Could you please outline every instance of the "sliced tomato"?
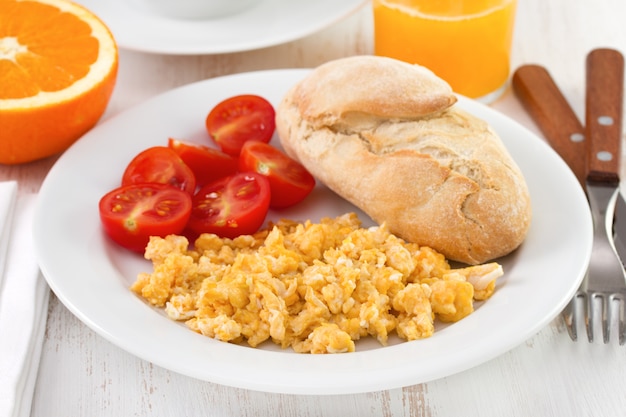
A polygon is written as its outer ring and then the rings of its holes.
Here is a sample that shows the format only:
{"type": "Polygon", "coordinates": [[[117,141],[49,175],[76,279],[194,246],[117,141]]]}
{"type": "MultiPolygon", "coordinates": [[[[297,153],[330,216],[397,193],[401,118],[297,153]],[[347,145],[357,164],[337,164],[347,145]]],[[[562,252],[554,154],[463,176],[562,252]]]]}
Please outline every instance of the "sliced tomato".
{"type": "Polygon", "coordinates": [[[188,224],[189,229],[195,234],[212,233],[223,237],[232,238],[245,234],[252,234],[259,230],[263,223],[268,212],[270,199],[270,189],[268,181],[264,176],[253,172],[242,172],[218,180],[202,187],[193,198],[191,214],[188,224]]]}
{"type": "Polygon", "coordinates": [[[275,130],[275,111],[272,105],[265,99],[256,95],[238,95],[225,100],[216,105],[209,113],[206,119],[206,127],[209,135],[225,153],[234,156],[238,156],[244,143],[250,141],[269,142],[275,130]]]}
{"type": "Polygon", "coordinates": [[[169,185],[154,183],[145,183],[143,184],[133,184],[117,188],[104,195],[99,202],[99,213],[104,230],[111,239],[122,246],[136,252],[143,253],[151,235],[165,237],[170,234],[181,234],[185,228],[191,212],[192,202],[191,196],[186,192],[169,185]]]}
{"type": "Polygon", "coordinates": [[[156,183],[167,184],[188,192],[191,196],[195,192],[196,186],[196,180],[194,174],[177,153],[167,147],[161,146],[157,146],[146,149],[133,158],[126,168],[122,178],[122,185],[126,185],[144,183],[156,183]]]}
{"type": "Polygon", "coordinates": [[[168,143],[168,147],[173,150],[179,155],[186,165],[190,167],[194,174],[197,186],[202,186],[208,183],[223,177],[234,174],[238,169],[238,160],[235,158],[219,150],[198,144],[169,138],[168,143]]]}
{"type": "Polygon", "coordinates": [[[278,149],[268,144],[257,142],[248,142],[243,146],[239,160],[239,170],[244,171],[252,171],[260,173],[268,178],[271,190],[271,199],[270,206],[274,208],[283,208],[291,206],[303,200],[313,189],[315,185],[315,179],[301,164],[278,149]]]}

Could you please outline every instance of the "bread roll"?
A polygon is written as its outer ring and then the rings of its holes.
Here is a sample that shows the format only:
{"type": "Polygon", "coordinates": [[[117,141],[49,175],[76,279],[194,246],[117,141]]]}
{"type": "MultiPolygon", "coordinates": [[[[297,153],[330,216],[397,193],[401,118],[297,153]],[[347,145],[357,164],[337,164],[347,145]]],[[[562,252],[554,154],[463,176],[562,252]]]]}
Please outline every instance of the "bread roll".
{"type": "Polygon", "coordinates": [[[456,98],[448,84],[423,67],[381,57],[357,56],[329,62],[319,67],[289,91],[277,108],[277,131],[283,147],[288,154],[299,161],[318,179],[339,195],[360,208],[379,224],[385,222],[391,231],[406,240],[431,247],[444,254],[448,259],[469,264],[478,264],[506,255],[518,247],[526,236],[531,220],[531,209],[528,189],[522,174],[497,135],[488,124],[455,106],[456,98]]]}

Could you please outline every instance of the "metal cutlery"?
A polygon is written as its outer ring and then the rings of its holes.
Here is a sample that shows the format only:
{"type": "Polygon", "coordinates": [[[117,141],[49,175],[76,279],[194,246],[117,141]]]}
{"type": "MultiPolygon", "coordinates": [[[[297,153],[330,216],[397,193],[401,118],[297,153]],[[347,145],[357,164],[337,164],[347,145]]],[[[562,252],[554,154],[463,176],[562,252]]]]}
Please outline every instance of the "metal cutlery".
{"type": "MultiPolygon", "coordinates": [[[[584,128],[546,70],[538,65],[526,65],[519,68],[513,76],[513,87],[521,102],[536,122],[552,146],[568,164],[586,190],[594,222],[593,248],[587,275],[563,315],[570,337],[577,341],[579,323],[584,322],[589,342],[595,341],[596,334],[601,333],[604,343],[608,343],[613,323],[617,326],[620,345],[626,343],[626,328],[624,314],[626,294],[626,283],[623,266],[616,249],[626,250],[626,203],[619,190],[619,175],[621,148],[624,60],[618,51],[610,49],[595,49],[588,54],[586,65],[586,115],[584,128]]],[[[626,252],[621,252],[622,260],[626,261],[626,252]]]]}

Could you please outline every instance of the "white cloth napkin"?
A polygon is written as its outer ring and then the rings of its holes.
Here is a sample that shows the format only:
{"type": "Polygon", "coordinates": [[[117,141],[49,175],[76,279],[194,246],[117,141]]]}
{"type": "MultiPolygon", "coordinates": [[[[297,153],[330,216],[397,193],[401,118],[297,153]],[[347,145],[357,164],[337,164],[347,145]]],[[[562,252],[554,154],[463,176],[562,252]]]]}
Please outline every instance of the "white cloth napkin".
{"type": "Polygon", "coordinates": [[[0,183],[0,290],[2,287],[3,277],[3,273],[5,269],[10,232],[11,232],[11,220],[14,214],[15,204],[17,197],[17,183],[14,181],[5,181],[0,183]]]}
{"type": "MultiPolygon", "coordinates": [[[[0,417],[28,417],[30,412],[45,330],[50,290],[40,272],[35,259],[32,226],[36,196],[31,194],[18,197],[10,227],[0,227],[3,239],[9,230],[10,236],[4,272],[4,280],[0,284],[0,417]]],[[[0,211],[11,187],[4,183],[0,183],[0,211]]]]}

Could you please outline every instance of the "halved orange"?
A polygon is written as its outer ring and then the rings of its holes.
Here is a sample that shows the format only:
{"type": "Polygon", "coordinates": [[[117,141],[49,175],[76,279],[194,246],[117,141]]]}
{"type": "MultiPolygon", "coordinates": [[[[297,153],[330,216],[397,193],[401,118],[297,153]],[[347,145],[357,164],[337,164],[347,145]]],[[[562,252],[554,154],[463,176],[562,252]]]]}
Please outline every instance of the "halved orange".
{"type": "Polygon", "coordinates": [[[115,85],[118,66],[118,49],[112,34],[99,18],[81,6],[66,0],[0,0],[0,164],[15,164],[33,161],[62,152],[96,124],[106,109],[115,85]]]}

